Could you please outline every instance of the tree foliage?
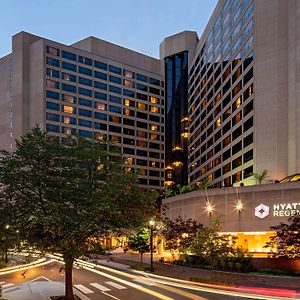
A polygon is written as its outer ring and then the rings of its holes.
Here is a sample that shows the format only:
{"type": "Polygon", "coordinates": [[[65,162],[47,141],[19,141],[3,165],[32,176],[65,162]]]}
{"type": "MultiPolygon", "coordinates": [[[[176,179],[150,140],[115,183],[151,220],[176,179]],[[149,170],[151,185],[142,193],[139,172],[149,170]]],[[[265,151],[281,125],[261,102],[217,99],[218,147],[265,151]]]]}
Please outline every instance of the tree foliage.
{"type": "Polygon", "coordinates": [[[300,259],[300,215],[295,215],[288,219],[289,223],[287,224],[282,222],[279,224],[271,227],[271,229],[275,231],[275,235],[270,238],[269,242],[266,243],[265,247],[270,247],[274,252],[274,257],[285,257],[295,259],[300,259]]]}
{"type": "Polygon", "coordinates": [[[146,228],[144,228],[136,234],[129,237],[128,243],[128,247],[134,251],[138,251],[141,255],[141,265],[143,262],[143,254],[150,251],[149,243],[150,233],[148,229],[146,228]]]}
{"type": "Polygon", "coordinates": [[[65,262],[66,280],[66,298],[73,300],[72,281],[72,268],[74,259],[85,253],[88,249],[88,239],[109,234],[113,232],[140,227],[147,216],[151,214],[155,198],[147,192],[141,192],[137,184],[137,175],[123,173],[121,155],[116,147],[107,142],[77,138],[70,138],[62,143],[35,127],[32,131],[25,135],[17,143],[16,151],[12,153],[3,152],[0,161],[0,185],[2,186],[1,197],[2,202],[14,212],[14,220],[22,237],[29,246],[43,251],[62,254],[65,262]]]}
{"type": "Polygon", "coordinates": [[[210,181],[209,177],[206,177],[202,179],[203,180],[197,183],[197,187],[205,192],[205,197],[207,202],[209,202],[208,194],[207,189],[210,187],[211,183],[211,179],[210,181]]]}
{"type": "Polygon", "coordinates": [[[252,175],[257,183],[261,184],[268,176],[267,177],[268,170],[266,169],[265,168],[261,174],[257,173],[252,173],[252,175]]]}
{"type": "Polygon", "coordinates": [[[173,221],[166,217],[163,220],[164,225],[161,230],[161,233],[165,240],[165,249],[173,251],[178,251],[179,253],[183,253],[187,251],[191,243],[197,234],[197,230],[203,227],[203,225],[191,219],[185,220],[180,216],[173,221]]]}
{"type": "Polygon", "coordinates": [[[207,258],[209,259],[209,263],[214,264],[215,262],[219,262],[222,258],[232,256],[234,255],[235,251],[234,249],[235,239],[229,235],[222,235],[218,233],[221,232],[221,223],[219,218],[214,219],[210,225],[206,227],[207,226],[202,227],[197,230],[197,233],[190,246],[189,249],[192,253],[200,257],[207,258]]]}

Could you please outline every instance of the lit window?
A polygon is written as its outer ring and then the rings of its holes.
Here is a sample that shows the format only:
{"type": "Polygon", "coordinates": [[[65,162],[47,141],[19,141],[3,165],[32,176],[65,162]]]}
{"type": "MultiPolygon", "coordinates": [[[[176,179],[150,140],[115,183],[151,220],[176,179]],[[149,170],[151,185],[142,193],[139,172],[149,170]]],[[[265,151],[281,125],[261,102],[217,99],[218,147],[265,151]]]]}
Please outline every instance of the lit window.
{"type": "Polygon", "coordinates": [[[47,46],[47,53],[48,53],[55,56],[59,56],[59,50],[56,48],[49,46],[47,46]]]}
{"type": "Polygon", "coordinates": [[[75,103],[75,98],[72,96],[67,95],[63,95],[63,101],[65,101],[71,103],[75,103]]]}
{"type": "Polygon", "coordinates": [[[96,135],[95,135],[97,140],[102,141],[104,141],[105,137],[105,134],[101,133],[96,133],[96,135]]]}
{"type": "Polygon", "coordinates": [[[64,128],[64,134],[69,135],[71,135],[71,128],[64,128]]]}
{"type": "Polygon", "coordinates": [[[74,113],[75,110],[74,107],[65,105],[63,106],[64,112],[69,113],[74,113]]]}
{"type": "Polygon", "coordinates": [[[146,176],[147,174],[147,170],[145,169],[140,169],[140,174],[146,176]]]}
{"type": "Polygon", "coordinates": [[[66,116],[64,118],[64,123],[66,124],[70,124],[70,117],[66,116]]]}
{"type": "Polygon", "coordinates": [[[133,164],[134,163],[134,159],[132,157],[128,157],[126,158],[125,159],[125,164],[133,164]]]}
{"type": "Polygon", "coordinates": [[[130,71],[126,70],[124,70],[124,75],[126,78],[130,78],[130,79],[134,78],[134,73],[130,71]]]}
{"type": "Polygon", "coordinates": [[[145,141],[137,141],[137,146],[142,147],[147,147],[147,142],[145,141]]]}
{"type": "Polygon", "coordinates": [[[130,100],[128,99],[124,99],[124,105],[126,106],[130,106],[130,100]]]}
{"type": "Polygon", "coordinates": [[[138,137],[147,138],[147,133],[142,131],[137,131],[137,135],[138,137]]]}
{"type": "Polygon", "coordinates": [[[150,128],[152,131],[157,131],[158,130],[158,126],[154,124],[152,124],[151,123],[150,128]]]}
{"type": "Polygon", "coordinates": [[[155,106],[150,106],[150,111],[156,113],[160,112],[159,111],[159,108],[155,106]]]}
{"type": "Polygon", "coordinates": [[[150,139],[153,140],[159,140],[159,136],[156,134],[151,133],[150,135],[150,139]]]}
{"type": "Polygon", "coordinates": [[[101,103],[95,103],[95,108],[99,110],[105,110],[106,109],[106,105],[101,103]]]}
{"type": "Polygon", "coordinates": [[[158,98],[151,96],[150,97],[150,102],[153,103],[159,103],[158,98]]]}
{"type": "Polygon", "coordinates": [[[51,88],[55,88],[56,86],[56,82],[48,79],[46,81],[46,86],[51,88]]]}
{"type": "Polygon", "coordinates": [[[124,82],[124,86],[131,88],[134,88],[134,82],[130,81],[125,79],[124,82]]]}
{"type": "Polygon", "coordinates": [[[138,103],[138,108],[142,110],[146,110],[147,109],[147,105],[143,103],[138,103]]]}
{"type": "Polygon", "coordinates": [[[120,142],[121,138],[119,136],[111,135],[110,136],[110,140],[113,142],[120,142]]]}
{"type": "Polygon", "coordinates": [[[127,167],[126,169],[125,167],[125,172],[127,173],[131,173],[129,174],[133,173],[133,168],[127,167]]]}
{"type": "Polygon", "coordinates": [[[221,118],[218,118],[216,121],[215,126],[218,127],[221,125],[221,118]]]}

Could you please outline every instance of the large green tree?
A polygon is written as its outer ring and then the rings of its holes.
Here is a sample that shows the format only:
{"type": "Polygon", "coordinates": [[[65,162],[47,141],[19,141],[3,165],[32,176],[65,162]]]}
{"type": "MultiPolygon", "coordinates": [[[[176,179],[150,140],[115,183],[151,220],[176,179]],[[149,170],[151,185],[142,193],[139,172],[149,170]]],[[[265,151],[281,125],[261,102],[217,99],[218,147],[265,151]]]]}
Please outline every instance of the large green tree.
{"type": "Polygon", "coordinates": [[[0,160],[0,170],[1,200],[15,212],[14,217],[15,223],[19,225],[18,229],[25,242],[30,246],[45,252],[56,253],[61,253],[65,263],[65,287],[66,299],[74,300],[72,285],[72,270],[74,260],[84,254],[89,248],[88,241],[99,236],[140,227],[145,220],[153,211],[154,198],[152,194],[140,190],[137,183],[137,175],[127,174],[123,172],[121,155],[116,147],[107,142],[77,138],[66,139],[62,142],[55,138],[49,136],[37,127],[17,141],[16,151],[12,153],[2,152],[0,160]]]}
{"type": "Polygon", "coordinates": [[[141,255],[141,264],[143,264],[143,254],[150,251],[149,243],[150,233],[148,229],[147,228],[143,228],[145,229],[140,230],[137,234],[130,236],[128,242],[128,247],[134,251],[138,251],[141,255]]]}
{"type": "Polygon", "coordinates": [[[282,222],[279,224],[271,227],[271,229],[275,231],[275,235],[269,238],[271,239],[267,242],[265,247],[270,247],[273,251],[275,257],[285,257],[295,259],[300,259],[300,214],[293,216],[288,219],[289,223],[284,223],[282,222]]]}

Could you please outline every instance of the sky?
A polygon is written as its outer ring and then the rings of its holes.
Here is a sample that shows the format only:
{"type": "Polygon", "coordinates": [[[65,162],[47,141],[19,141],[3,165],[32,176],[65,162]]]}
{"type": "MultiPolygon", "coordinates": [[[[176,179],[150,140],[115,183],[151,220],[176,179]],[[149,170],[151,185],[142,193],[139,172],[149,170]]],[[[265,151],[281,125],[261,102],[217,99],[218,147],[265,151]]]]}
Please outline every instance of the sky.
{"type": "Polygon", "coordinates": [[[11,37],[21,31],[26,31],[36,35],[69,45],[89,36],[94,36],[142,53],[155,57],[159,57],[159,44],[166,37],[185,30],[193,30],[201,36],[218,0],[99,0],[0,0],[1,7],[0,20],[0,57],[11,52],[11,37]]]}

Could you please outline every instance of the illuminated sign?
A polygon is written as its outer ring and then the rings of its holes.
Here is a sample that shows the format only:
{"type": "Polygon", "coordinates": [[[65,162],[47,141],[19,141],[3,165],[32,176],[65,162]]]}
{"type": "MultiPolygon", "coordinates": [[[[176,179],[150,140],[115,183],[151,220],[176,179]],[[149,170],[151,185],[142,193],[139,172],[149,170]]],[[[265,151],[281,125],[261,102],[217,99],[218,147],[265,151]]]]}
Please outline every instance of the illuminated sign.
{"type": "Polygon", "coordinates": [[[294,203],[276,203],[271,206],[268,206],[264,204],[261,204],[255,207],[255,216],[259,218],[263,219],[271,214],[274,217],[290,217],[295,215],[300,214],[300,203],[296,202],[292,202],[294,203]]]}

